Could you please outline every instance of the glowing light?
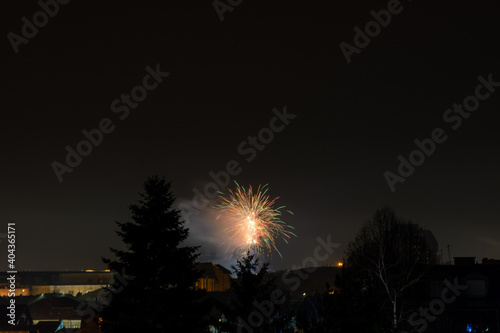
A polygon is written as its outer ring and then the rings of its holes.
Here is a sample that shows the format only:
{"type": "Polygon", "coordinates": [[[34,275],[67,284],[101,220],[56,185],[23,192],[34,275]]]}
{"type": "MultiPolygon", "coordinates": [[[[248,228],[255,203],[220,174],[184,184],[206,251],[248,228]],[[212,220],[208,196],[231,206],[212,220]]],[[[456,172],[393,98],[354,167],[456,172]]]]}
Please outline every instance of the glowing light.
{"type": "Polygon", "coordinates": [[[247,190],[235,182],[236,188],[233,192],[230,188],[227,193],[219,192],[219,203],[214,207],[220,211],[218,218],[222,217],[228,226],[224,231],[230,235],[230,239],[222,244],[227,243],[230,250],[235,250],[243,254],[250,250],[261,253],[267,250],[276,250],[280,256],[282,256],[276,246],[276,239],[281,238],[287,243],[289,238],[296,235],[288,229],[294,228],[281,221],[281,210],[285,208],[284,206],[274,208],[275,203],[279,196],[271,200],[267,194],[268,189],[267,185],[259,186],[255,192],[251,186],[247,190]]]}
{"type": "Polygon", "coordinates": [[[342,262],[338,262],[338,267],[342,267],[343,265],[343,263],[342,262]]]}

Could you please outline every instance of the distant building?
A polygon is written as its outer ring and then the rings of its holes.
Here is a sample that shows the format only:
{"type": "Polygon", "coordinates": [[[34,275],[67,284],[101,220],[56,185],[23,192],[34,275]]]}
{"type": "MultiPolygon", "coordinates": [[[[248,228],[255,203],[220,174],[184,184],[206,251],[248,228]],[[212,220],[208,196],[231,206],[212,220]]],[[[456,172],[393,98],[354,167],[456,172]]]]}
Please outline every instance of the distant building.
{"type": "MultiPolygon", "coordinates": [[[[87,271],[55,271],[39,272],[35,271],[19,272],[16,275],[16,296],[23,296],[38,295],[52,293],[58,293],[76,296],[78,293],[83,294],[109,286],[113,278],[113,274],[107,270],[91,270],[87,271]]],[[[0,279],[3,283],[0,284],[0,296],[7,296],[9,292],[9,286],[6,279],[8,275],[5,273],[0,273],[0,279]]]]}
{"type": "Polygon", "coordinates": [[[475,257],[466,257],[462,258],[455,258],[455,265],[442,265],[434,266],[425,276],[428,294],[422,300],[422,306],[432,309],[431,314],[434,320],[428,322],[429,331],[446,333],[465,332],[477,332],[500,333],[500,266],[489,264],[475,264],[475,257]]]}
{"type": "Polygon", "coordinates": [[[205,290],[208,292],[216,292],[225,291],[230,288],[231,274],[229,270],[224,267],[220,265],[216,265],[212,263],[200,263],[197,265],[197,269],[202,272],[202,277],[196,283],[196,288],[205,290]]]}
{"type": "Polygon", "coordinates": [[[485,265],[500,265],[500,260],[484,258],[482,260],[482,264],[485,265]]]}
{"type": "MultiPolygon", "coordinates": [[[[101,289],[110,286],[113,280],[113,274],[108,270],[88,270],[84,271],[32,271],[18,272],[16,275],[16,285],[15,296],[33,296],[45,294],[62,294],[74,296],[90,293],[101,289]]],[[[197,265],[197,269],[202,272],[202,278],[196,283],[196,287],[210,292],[219,291],[224,291],[230,289],[231,272],[222,266],[211,263],[201,263],[197,265]]],[[[9,292],[9,286],[7,282],[8,273],[2,272],[0,275],[0,297],[8,296],[9,292]]]]}

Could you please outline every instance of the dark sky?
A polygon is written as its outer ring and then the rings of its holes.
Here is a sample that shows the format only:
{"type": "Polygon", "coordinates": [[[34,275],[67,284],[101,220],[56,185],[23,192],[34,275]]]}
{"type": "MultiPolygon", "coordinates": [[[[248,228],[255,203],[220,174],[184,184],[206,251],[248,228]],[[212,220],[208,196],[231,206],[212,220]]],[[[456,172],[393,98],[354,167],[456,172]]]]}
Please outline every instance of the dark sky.
{"type": "MultiPolygon", "coordinates": [[[[72,1],[59,7],[59,12],[15,53],[7,34],[22,34],[23,16],[33,23],[33,14],[41,10],[36,1],[2,1],[2,127],[0,144],[2,156],[0,221],[17,223],[17,261],[19,269],[45,270],[104,268],[99,257],[109,255],[108,246],[121,247],[114,221],[127,221],[129,204],[136,202],[144,180],[154,173],[171,180],[179,202],[191,202],[194,188],[202,189],[210,180],[209,172],[223,170],[230,159],[238,161],[243,171],[234,179],[244,185],[269,184],[271,194],[296,215],[284,215],[285,221],[295,227],[298,237],[287,244],[277,243],[284,257],[273,255],[272,264],[275,269],[301,265],[304,258],[312,256],[319,236],[342,244],[323,264],[334,264],[342,258],[345,247],[365,220],[385,204],[393,207],[399,216],[413,220],[433,232],[447,258],[446,244],[451,244],[451,256],[500,257],[499,132],[500,86],[455,130],[443,118],[445,111],[474,93],[480,76],[500,82],[500,1],[402,1],[399,14],[392,14],[391,22],[347,63],[338,44],[344,42],[354,46],[355,28],[374,20],[370,12],[388,9],[388,1],[243,1],[221,21],[211,1],[114,2],[72,1]],[[399,154],[407,158],[416,147],[414,139],[427,140],[435,128],[442,128],[448,138],[392,193],[383,175],[388,170],[397,174],[399,154]],[[115,127],[88,156],[59,182],[51,164],[55,161],[65,164],[66,146],[74,147],[85,138],[81,131],[95,129],[103,118],[109,118],[115,127]],[[155,68],[158,63],[161,71],[170,73],[123,121],[110,105],[144,80],[146,65],[155,68]],[[237,146],[269,125],[274,109],[284,109],[297,116],[249,163],[237,146]]],[[[191,243],[202,245],[200,260],[227,263],[227,253],[217,246],[225,239],[210,207],[190,219],[191,243]]]]}

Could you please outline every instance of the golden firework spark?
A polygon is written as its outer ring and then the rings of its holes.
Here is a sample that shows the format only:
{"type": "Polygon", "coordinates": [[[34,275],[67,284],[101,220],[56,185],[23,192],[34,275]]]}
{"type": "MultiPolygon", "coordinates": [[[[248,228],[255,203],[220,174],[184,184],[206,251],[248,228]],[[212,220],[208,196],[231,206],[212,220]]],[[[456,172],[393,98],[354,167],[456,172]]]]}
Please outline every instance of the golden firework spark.
{"type": "MultiPolygon", "coordinates": [[[[219,192],[219,203],[214,207],[220,211],[218,218],[223,217],[224,222],[228,225],[225,232],[231,236],[228,241],[223,243],[228,243],[228,249],[244,253],[249,250],[261,253],[265,251],[274,249],[282,256],[276,246],[276,239],[281,238],[286,242],[292,236],[297,236],[288,229],[295,229],[281,221],[282,210],[285,206],[273,208],[279,196],[271,200],[267,193],[268,189],[267,184],[261,187],[260,184],[255,193],[251,185],[247,190],[235,182],[236,186],[234,191],[229,189],[227,193],[219,192]]],[[[286,212],[293,214],[291,211],[286,212]]]]}

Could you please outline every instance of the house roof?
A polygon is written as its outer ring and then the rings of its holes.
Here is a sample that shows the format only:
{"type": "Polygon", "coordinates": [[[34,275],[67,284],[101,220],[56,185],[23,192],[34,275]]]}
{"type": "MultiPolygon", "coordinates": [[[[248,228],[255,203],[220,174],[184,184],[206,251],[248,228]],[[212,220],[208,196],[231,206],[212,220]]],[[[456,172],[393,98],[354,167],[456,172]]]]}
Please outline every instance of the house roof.
{"type": "Polygon", "coordinates": [[[58,320],[62,319],[71,320],[80,320],[81,316],[77,314],[76,309],[80,303],[72,297],[53,294],[47,296],[41,297],[30,304],[28,307],[32,320],[58,320]]]}
{"type": "Polygon", "coordinates": [[[231,275],[231,272],[222,266],[213,264],[213,263],[208,262],[206,263],[200,263],[197,265],[197,269],[202,272],[202,276],[206,278],[209,278],[218,279],[218,276],[227,274],[231,275]]]}

